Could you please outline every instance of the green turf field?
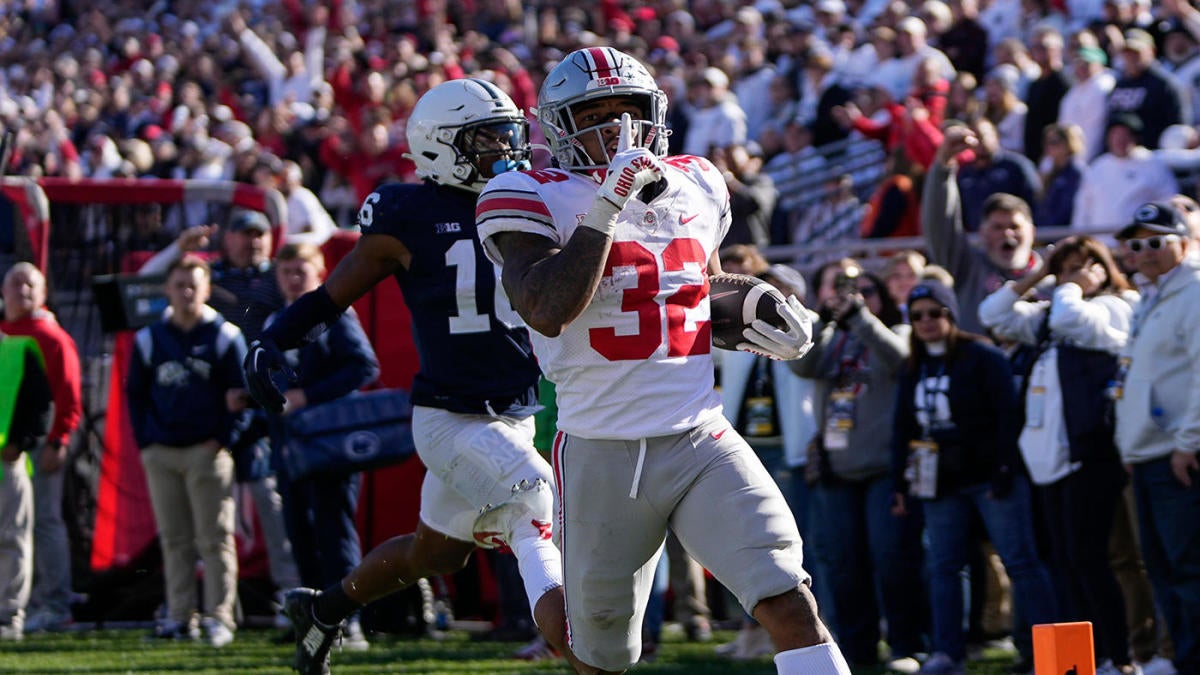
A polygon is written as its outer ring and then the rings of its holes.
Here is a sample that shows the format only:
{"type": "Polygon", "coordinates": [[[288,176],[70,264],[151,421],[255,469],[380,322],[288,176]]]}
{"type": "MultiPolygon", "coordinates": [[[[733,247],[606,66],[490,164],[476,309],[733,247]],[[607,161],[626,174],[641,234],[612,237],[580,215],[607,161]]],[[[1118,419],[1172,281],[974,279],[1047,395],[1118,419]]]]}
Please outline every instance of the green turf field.
{"type": "MultiPolygon", "coordinates": [[[[146,640],[146,630],[108,630],[104,631],[30,635],[21,643],[0,643],[0,673],[219,673],[226,675],[241,673],[289,673],[292,646],[273,644],[274,630],[242,630],[233,644],[218,651],[202,643],[181,643],[146,640]]],[[[362,653],[334,652],[334,674],[345,673],[485,674],[490,673],[569,673],[563,661],[528,663],[507,658],[517,643],[472,642],[466,632],[454,631],[445,639],[399,639],[388,636],[373,636],[371,650],[362,653]]],[[[740,664],[712,655],[714,645],[733,638],[733,632],[718,632],[715,642],[705,644],[685,643],[680,636],[667,636],[654,663],[638,665],[632,672],[642,674],[771,674],[775,672],[769,658],[740,664]]],[[[993,675],[1009,672],[1010,656],[995,652],[983,660],[973,663],[968,672],[993,675]]],[[[886,672],[882,670],[858,671],[856,675],[886,672]]]]}

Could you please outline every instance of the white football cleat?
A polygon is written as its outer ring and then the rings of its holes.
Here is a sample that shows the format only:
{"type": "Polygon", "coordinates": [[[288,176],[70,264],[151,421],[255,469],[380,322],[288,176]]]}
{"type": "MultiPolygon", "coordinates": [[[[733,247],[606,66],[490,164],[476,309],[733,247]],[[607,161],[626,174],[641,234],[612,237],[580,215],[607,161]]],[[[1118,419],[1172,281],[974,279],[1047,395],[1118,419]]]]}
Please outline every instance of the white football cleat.
{"type": "Polygon", "coordinates": [[[509,499],[496,506],[490,504],[482,508],[474,524],[474,540],[480,548],[506,550],[516,528],[525,525],[537,529],[541,538],[546,539],[550,538],[554,497],[552,489],[546,479],[538,478],[531,482],[524,479],[512,487],[512,493],[509,499]]]}

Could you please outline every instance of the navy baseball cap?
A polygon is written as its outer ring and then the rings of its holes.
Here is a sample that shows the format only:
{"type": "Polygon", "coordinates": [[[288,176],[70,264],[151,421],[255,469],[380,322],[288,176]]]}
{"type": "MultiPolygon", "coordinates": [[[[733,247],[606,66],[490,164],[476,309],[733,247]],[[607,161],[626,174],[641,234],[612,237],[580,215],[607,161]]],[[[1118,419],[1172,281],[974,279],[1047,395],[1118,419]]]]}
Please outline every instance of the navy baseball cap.
{"type": "Polygon", "coordinates": [[[264,214],[256,211],[243,211],[233,217],[228,227],[229,230],[236,232],[248,230],[255,230],[264,233],[271,231],[270,225],[264,214]]]}
{"type": "Polygon", "coordinates": [[[1181,213],[1171,204],[1163,202],[1149,202],[1138,207],[1134,214],[1133,220],[1116,234],[1116,238],[1122,240],[1132,238],[1140,228],[1159,234],[1176,234],[1186,238],[1190,235],[1189,228],[1181,213]]]}
{"type": "Polygon", "coordinates": [[[948,310],[952,319],[956,321],[959,313],[958,304],[953,291],[940,282],[932,279],[926,279],[917,284],[909,293],[907,305],[911,308],[915,300],[924,299],[932,300],[948,310]]]}

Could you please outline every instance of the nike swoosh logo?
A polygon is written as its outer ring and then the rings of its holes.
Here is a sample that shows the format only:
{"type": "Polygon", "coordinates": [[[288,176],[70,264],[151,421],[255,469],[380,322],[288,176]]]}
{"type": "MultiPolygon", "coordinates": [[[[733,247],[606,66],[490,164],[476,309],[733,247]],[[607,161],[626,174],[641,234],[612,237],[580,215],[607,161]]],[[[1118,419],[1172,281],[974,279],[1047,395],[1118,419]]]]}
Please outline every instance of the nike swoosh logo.
{"type": "Polygon", "coordinates": [[[697,217],[698,217],[699,213],[697,213],[690,216],[681,216],[680,219],[681,224],[686,225],[697,217]]]}
{"type": "Polygon", "coordinates": [[[726,433],[727,429],[723,429],[718,432],[713,432],[709,435],[715,440],[720,440],[725,433],[726,433]]]}

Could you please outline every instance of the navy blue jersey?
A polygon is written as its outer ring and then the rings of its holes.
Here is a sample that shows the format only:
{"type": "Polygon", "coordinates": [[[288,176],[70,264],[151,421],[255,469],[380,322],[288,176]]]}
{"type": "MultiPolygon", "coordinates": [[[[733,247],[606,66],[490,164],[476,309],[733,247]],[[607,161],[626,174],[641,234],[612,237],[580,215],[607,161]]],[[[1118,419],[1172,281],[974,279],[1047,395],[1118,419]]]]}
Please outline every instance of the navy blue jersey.
{"type": "Polygon", "coordinates": [[[412,254],[408,270],[400,268],[395,275],[412,315],[414,336],[421,364],[410,395],[414,404],[446,409],[455,412],[528,414],[536,403],[536,384],[539,374],[526,327],[509,303],[498,280],[498,270],[485,255],[475,232],[475,194],[426,182],[421,184],[385,184],[367,197],[357,217],[363,235],[387,235],[399,239],[412,254]]]}

